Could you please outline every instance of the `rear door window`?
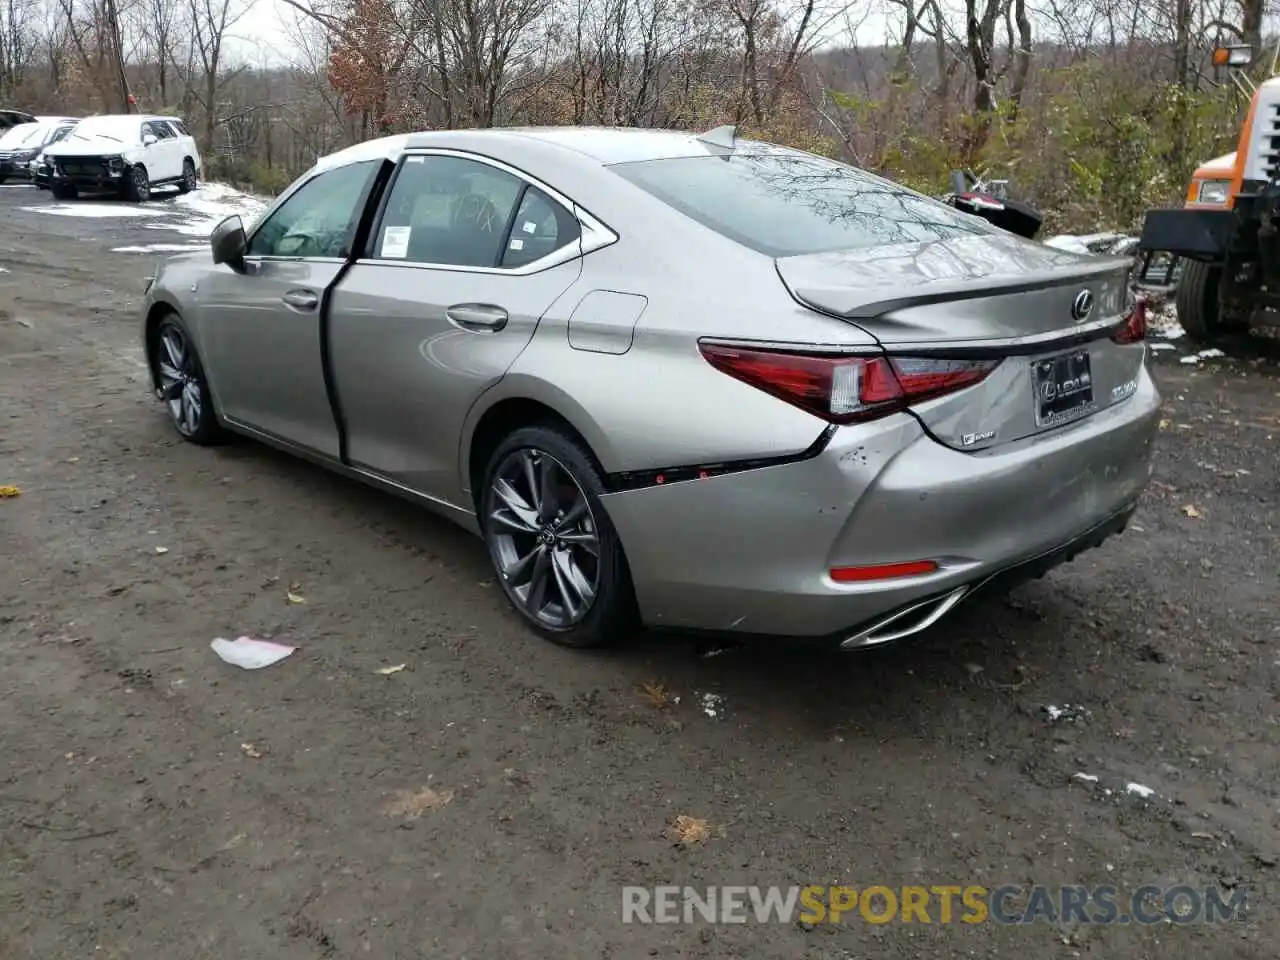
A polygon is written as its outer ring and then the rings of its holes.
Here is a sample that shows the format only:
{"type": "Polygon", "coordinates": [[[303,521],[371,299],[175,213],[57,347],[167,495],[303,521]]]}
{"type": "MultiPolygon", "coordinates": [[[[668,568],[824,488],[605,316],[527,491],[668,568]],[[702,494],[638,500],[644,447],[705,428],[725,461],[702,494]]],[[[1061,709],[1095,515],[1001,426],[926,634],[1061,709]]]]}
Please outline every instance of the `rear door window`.
{"type": "Polygon", "coordinates": [[[371,241],[371,256],[377,259],[398,260],[436,266],[516,268],[533,262],[578,239],[577,220],[546,194],[516,175],[479,160],[447,155],[407,156],[393,185],[380,227],[371,241]]]}
{"type": "Polygon", "coordinates": [[[745,151],[730,155],[651,160],[611,165],[610,170],[702,225],[764,255],[780,257],[990,234],[995,228],[978,218],[854,167],[808,154],[783,150],[751,152],[745,151]]]}

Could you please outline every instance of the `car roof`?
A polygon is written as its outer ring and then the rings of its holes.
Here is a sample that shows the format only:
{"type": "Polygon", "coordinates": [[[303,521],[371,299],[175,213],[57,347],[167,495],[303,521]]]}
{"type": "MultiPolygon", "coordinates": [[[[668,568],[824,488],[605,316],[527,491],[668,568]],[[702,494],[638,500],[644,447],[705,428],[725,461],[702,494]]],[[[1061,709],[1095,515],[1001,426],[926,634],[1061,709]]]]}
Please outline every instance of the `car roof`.
{"type": "MultiPolygon", "coordinates": [[[[512,127],[475,130],[425,131],[389,136],[357,144],[321,158],[318,165],[328,167],[397,155],[407,149],[449,146],[464,141],[469,145],[486,141],[513,146],[523,140],[532,139],[570,151],[604,165],[634,161],[715,155],[723,155],[723,148],[699,139],[700,134],[680,131],[635,128],[558,126],[554,127],[512,127]]],[[[767,145],[738,139],[740,145],[764,149],[767,145]]]]}

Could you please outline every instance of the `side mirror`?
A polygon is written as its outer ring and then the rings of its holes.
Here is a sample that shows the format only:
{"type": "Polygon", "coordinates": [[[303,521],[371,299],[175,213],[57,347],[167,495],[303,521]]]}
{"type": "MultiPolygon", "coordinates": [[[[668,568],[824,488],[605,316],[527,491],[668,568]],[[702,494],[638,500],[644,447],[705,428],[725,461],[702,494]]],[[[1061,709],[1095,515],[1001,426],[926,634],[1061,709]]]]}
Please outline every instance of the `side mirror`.
{"type": "Polygon", "coordinates": [[[149,146],[158,142],[158,138],[152,134],[145,134],[142,139],[142,144],[145,146],[149,146]]]}
{"type": "Polygon", "coordinates": [[[213,261],[218,264],[226,263],[234,266],[242,261],[247,247],[246,235],[240,215],[231,215],[220,222],[213,230],[210,237],[213,261]]]}

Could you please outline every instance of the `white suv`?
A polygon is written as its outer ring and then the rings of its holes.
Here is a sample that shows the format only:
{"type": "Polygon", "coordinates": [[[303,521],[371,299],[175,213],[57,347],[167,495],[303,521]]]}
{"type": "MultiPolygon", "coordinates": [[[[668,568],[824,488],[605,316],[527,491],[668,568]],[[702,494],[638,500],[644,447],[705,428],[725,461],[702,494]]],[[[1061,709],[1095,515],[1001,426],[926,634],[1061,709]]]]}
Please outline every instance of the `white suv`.
{"type": "Polygon", "coordinates": [[[153,186],[176,185],[181,193],[190,192],[197,184],[201,163],[195,142],[178,118],[130,114],[94,116],[81,120],[65,138],[45,150],[44,158],[49,167],[51,192],[59,199],[70,199],[82,192],[115,193],[127,199],[140,202],[149,199],[153,186]]]}

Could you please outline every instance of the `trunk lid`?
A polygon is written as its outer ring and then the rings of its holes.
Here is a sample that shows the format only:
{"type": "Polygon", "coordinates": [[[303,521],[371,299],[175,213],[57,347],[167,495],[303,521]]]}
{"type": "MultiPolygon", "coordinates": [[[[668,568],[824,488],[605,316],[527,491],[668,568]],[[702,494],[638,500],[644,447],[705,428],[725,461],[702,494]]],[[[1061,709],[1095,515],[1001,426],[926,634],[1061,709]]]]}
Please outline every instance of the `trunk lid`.
{"type": "Polygon", "coordinates": [[[1134,394],[1146,346],[1114,343],[1108,335],[1127,307],[1129,259],[1083,255],[1000,233],[783,258],[776,260],[779,275],[793,297],[810,308],[858,326],[871,335],[894,357],[998,358],[1002,361],[981,383],[911,408],[936,440],[958,450],[973,452],[1078,422],[1134,394]]]}

